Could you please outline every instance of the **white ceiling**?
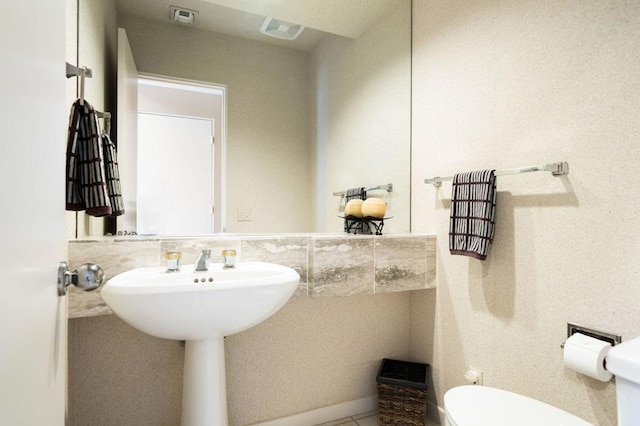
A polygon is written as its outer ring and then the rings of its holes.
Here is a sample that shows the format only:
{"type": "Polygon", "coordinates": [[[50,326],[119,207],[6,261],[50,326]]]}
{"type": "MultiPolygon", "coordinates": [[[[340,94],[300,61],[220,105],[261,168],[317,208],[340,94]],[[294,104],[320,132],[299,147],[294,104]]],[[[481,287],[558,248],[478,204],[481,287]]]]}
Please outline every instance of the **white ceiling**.
{"type": "Polygon", "coordinates": [[[264,16],[270,16],[287,21],[297,23],[307,27],[351,38],[357,38],[376,21],[400,2],[405,0],[204,0],[207,2],[264,16]]]}
{"type": "Polygon", "coordinates": [[[311,50],[323,35],[327,32],[347,37],[356,38],[371,25],[382,17],[399,3],[407,0],[117,0],[118,13],[137,17],[150,19],[174,25],[183,25],[170,20],[170,5],[198,11],[195,28],[202,30],[218,32],[235,36],[303,50],[311,50]],[[260,28],[266,16],[302,25],[308,28],[294,41],[280,40],[260,33],[260,28]]]}

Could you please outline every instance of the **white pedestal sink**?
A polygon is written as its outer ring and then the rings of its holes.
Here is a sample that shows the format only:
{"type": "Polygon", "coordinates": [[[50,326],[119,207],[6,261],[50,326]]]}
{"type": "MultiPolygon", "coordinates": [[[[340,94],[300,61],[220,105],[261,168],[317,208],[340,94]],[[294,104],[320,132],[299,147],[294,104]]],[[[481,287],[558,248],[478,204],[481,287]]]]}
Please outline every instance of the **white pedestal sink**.
{"type": "Polygon", "coordinates": [[[102,296],[111,309],[123,320],[141,331],[157,337],[186,341],[183,389],[182,426],[227,426],[226,388],[224,354],[224,337],[247,329],[263,321],[279,310],[293,294],[301,278],[293,269],[279,265],[261,262],[239,262],[234,268],[224,269],[221,264],[211,264],[208,271],[198,272],[190,265],[183,266],[179,272],[167,273],[165,267],[138,268],[118,275],[108,281],[102,289],[102,296]]]}

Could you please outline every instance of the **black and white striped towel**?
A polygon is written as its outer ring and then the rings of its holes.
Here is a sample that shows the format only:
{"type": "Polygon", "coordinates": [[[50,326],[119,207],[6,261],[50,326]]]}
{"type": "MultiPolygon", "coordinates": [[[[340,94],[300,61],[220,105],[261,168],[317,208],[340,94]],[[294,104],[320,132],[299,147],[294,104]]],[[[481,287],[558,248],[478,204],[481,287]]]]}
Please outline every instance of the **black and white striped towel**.
{"type": "Polygon", "coordinates": [[[483,170],[456,174],[453,180],[449,236],[449,248],[452,255],[463,255],[472,257],[482,260],[486,259],[494,234],[496,197],[496,179],[494,170],[483,170]]]}
{"type": "Polygon", "coordinates": [[[360,199],[365,200],[367,197],[366,188],[362,187],[357,187],[359,188],[351,188],[347,190],[345,195],[346,201],[349,201],[353,199],[360,199]]]}
{"type": "Polygon", "coordinates": [[[66,155],[67,159],[66,170],[66,210],[78,211],[85,210],[87,214],[94,216],[107,216],[112,214],[111,204],[107,192],[103,166],[103,153],[99,127],[95,110],[88,102],[77,100],[73,105],[71,110],[66,155]]]}
{"type": "Polygon", "coordinates": [[[124,204],[121,189],[117,157],[117,153],[115,145],[107,134],[102,134],[102,142],[104,158],[105,170],[104,170],[107,187],[107,191],[110,201],[112,209],[112,215],[116,216],[124,214],[124,204]]]}

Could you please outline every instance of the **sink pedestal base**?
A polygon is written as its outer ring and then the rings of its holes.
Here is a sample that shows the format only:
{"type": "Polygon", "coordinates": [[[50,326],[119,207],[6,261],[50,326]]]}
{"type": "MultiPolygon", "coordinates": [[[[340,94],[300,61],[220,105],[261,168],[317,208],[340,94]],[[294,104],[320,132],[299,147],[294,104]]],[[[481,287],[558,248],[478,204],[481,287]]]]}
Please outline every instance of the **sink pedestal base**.
{"type": "Polygon", "coordinates": [[[224,343],[224,337],[220,337],[206,340],[185,341],[185,354],[183,388],[182,417],[181,426],[228,426],[227,412],[225,366],[224,343]]]}

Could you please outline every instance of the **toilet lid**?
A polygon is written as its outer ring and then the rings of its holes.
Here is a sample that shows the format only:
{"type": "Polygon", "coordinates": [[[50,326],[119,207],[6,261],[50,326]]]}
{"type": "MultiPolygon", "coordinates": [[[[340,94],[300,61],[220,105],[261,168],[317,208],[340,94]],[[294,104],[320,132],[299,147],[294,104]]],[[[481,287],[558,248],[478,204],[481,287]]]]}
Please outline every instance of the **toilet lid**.
{"type": "Polygon", "coordinates": [[[573,415],[548,404],[520,395],[494,388],[483,386],[460,386],[446,392],[444,398],[444,407],[448,420],[452,426],[477,426],[481,425],[502,426],[538,426],[542,425],[549,426],[592,426],[592,424],[573,415]]]}

